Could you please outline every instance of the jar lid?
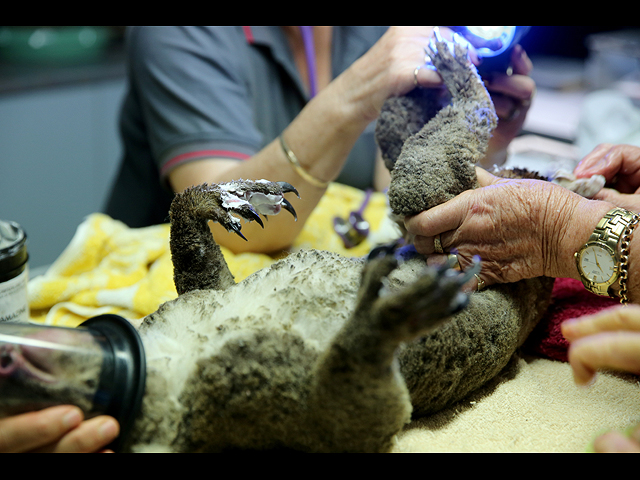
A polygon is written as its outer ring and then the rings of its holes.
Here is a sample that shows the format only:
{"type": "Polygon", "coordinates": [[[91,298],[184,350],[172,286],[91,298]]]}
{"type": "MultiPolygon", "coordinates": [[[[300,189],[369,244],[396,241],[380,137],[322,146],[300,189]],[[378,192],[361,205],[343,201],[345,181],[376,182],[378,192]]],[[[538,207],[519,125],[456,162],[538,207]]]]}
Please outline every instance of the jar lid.
{"type": "Polygon", "coordinates": [[[120,436],[106,447],[118,452],[125,446],[129,435],[141,407],[146,385],[146,359],[143,343],[136,329],[124,318],[114,314],[105,314],[88,319],[79,325],[104,335],[112,348],[109,356],[112,360],[109,368],[103,367],[100,380],[100,389],[106,389],[114,394],[106,408],[104,414],[113,416],[120,423],[120,436]]]}
{"type": "Polygon", "coordinates": [[[28,259],[26,244],[26,234],[22,228],[16,222],[0,220],[0,274],[7,273],[20,267],[26,263],[28,259]]]}

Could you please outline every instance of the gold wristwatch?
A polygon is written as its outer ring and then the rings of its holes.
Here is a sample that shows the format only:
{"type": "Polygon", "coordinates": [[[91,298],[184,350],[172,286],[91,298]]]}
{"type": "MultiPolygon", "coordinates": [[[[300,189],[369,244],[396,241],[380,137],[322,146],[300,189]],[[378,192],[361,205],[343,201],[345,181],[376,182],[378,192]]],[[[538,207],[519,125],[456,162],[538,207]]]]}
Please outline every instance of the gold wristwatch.
{"type": "Polygon", "coordinates": [[[636,213],[620,208],[614,208],[601,219],[586,244],[581,247],[574,255],[579,273],[583,284],[590,291],[601,296],[620,297],[621,303],[627,303],[627,285],[629,245],[632,232],[640,219],[636,213]]]}

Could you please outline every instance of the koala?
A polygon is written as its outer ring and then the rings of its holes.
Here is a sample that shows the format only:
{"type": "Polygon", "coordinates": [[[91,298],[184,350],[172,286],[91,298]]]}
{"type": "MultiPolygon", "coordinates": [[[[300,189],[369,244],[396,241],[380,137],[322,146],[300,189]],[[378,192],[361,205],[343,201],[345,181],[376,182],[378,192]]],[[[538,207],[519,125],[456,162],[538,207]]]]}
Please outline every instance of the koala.
{"type": "MultiPolygon", "coordinates": [[[[140,413],[129,436],[127,448],[134,451],[159,449],[172,451],[287,450],[314,452],[382,452],[391,449],[393,438],[413,416],[429,415],[465,397],[500,372],[537,323],[548,306],[553,279],[537,278],[463,295],[460,288],[480,269],[478,264],[465,273],[446,266],[432,269],[418,253],[402,255],[384,247],[366,259],[346,257],[323,251],[299,251],[236,283],[206,223],[212,219],[242,237],[240,219],[262,223],[259,215],[274,215],[284,209],[296,215],[285,194],[298,194],[293,186],[280,182],[240,180],[223,184],[194,186],[175,196],[171,209],[171,250],[178,298],[166,303],[144,320],[139,329],[147,357],[147,386],[140,413]]],[[[497,119],[490,97],[463,47],[439,40],[432,44],[430,55],[450,94],[447,106],[432,91],[417,89],[405,96],[391,99],[384,106],[375,134],[392,177],[388,198],[394,214],[401,216],[418,213],[477,185],[474,165],[484,153],[497,119]]]]}

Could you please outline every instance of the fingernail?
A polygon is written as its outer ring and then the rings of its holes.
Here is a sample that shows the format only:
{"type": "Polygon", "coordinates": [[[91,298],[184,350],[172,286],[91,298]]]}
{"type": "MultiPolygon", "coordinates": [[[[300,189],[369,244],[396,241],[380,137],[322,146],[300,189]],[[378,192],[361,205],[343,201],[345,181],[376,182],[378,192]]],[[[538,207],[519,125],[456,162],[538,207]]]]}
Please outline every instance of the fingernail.
{"type": "Polygon", "coordinates": [[[597,377],[595,373],[588,381],[584,382],[580,381],[581,382],[576,385],[580,388],[589,389],[595,384],[597,377]]]}
{"type": "Polygon", "coordinates": [[[561,333],[562,333],[565,338],[574,336],[575,332],[575,324],[576,322],[571,319],[563,322],[560,326],[561,333]]]}
{"type": "Polygon", "coordinates": [[[77,426],[83,419],[83,414],[77,407],[72,407],[69,412],[64,415],[62,421],[65,428],[69,428],[77,426]]]}
{"type": "Polygon", "coordinates": [[[99,435],[105,440],[109,440],[114,438],[118,435],[119,431],[119,426],[117,422],[113,419],[109,418],[104,421],[100,426],[98,430],[99,435]]]}
{"type": "Polygon", "coordinates": [[[581,161],[576,170],[576,171],[585,174],[594,174],[599,173],[605,168],[608,163],[608,155],[599,160],[595,163],[591,165],[587,163],[583,165],[581,161]]]}

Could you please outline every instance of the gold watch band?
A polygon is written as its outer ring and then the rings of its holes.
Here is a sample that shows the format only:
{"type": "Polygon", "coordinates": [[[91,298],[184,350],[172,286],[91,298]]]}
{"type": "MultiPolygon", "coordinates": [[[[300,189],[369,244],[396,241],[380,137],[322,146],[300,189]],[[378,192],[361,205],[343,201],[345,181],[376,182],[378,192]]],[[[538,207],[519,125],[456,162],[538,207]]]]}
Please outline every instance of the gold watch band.
{"type": "MultiPolygon", "coordinates": [[[[619,289],[618,293],[621,303],[628,303],[626,286],[626,282],[628,275],[628,265],[629,245],[631,234],[633,230],[640,220],[640,215],[622,208],[616,207],[607,213],[598,223],[587,244],[604,244],[615,253],[617,269],[617,276],[616,280],[619,279],[619,289]]],[[[587,280],[585,283],[583,276],[583,282],[586,288],[599,295],[610,296],[610,284],[596,284],[587,280]]]]}

